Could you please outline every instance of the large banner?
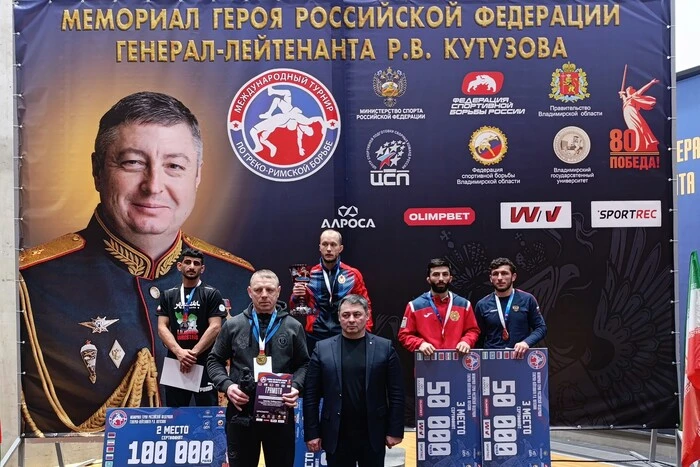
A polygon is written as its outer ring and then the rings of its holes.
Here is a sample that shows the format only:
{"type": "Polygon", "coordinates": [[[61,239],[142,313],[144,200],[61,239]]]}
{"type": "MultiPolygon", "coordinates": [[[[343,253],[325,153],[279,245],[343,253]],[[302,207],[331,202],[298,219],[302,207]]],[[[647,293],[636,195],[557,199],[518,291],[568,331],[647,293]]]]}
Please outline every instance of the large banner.
{"type": "MultiPolygon", "coordinates": [[[[21,276],[24,415],[29,433],[99,431],[107,405],[159,404],[156,379],[165,352],[156,332],[155,310],[160,292],[180,281],[174,263],[183,246],[196,246],[208,254],[204,280],[220,289],[236,314],[248,300],[245,290],[249,264],[274,270],[281,276],[283,299],[291,292],[290,264],[318,262],[317,239],[322,228],[337,228],[344,234],[342,260],[362,271],[372,300],[377,334],[395,339],[405,304],[425,290],[425,266],[431,257],[447,257],[454,269],[453,290],[475,302],[491,291],[487,266],[493,257],[510,256],[518,267],[516,285],[536,296],[550,332],[543,343],[550,355],[551,422],[555,426],[672,428],[678,422],[673,329],[671,185],[670,0],[583,1],[564,5],[552,0],[492,3],[483,1],[390,3],[367,1],[230,1],[18,1],[15,6],[16,86],[21,168],[21,276]],[[178,125],[140,124],[102,135],[95,145],[99,119],[121,98],[142,91],[162,92],[181,101],[199,119],[203,165],[198,169],[200,145],[178,125]]],[[[412,355],[404,351],[408,414],[413,411],[412,355]]]]}

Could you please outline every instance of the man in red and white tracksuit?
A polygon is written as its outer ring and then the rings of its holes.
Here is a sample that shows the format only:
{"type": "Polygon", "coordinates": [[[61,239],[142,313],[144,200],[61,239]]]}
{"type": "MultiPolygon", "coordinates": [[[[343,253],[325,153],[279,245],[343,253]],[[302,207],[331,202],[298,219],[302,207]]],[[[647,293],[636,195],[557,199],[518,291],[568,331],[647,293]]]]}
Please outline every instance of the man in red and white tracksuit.
{"type": "Polygon", "coordinates": [[[427,269],[428,274],[427,281],[430,285],[430,290],[408,303],[404,315],[398,335],[399,340],[406,349],[412,352],[419,351],[429,357],[438,349],[447,349],[456,350],[462,353],[467,353],[475,344],[479,336],[479,328],[470,302],[466,299],[449,291],[449,285],[452,279],[449,263],[441,258],[431,259],[427,269]]]}

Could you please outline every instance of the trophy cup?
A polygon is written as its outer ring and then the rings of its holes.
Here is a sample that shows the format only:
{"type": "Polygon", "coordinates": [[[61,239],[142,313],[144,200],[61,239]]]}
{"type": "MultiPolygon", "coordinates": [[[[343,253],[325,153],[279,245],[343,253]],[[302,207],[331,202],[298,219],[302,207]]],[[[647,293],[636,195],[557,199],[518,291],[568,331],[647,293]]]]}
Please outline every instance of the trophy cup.
{"type": "MultiPolygon", "coordinates": [[[[308,283],[310,280],[310,269],[308,265],[304,264],[295,264],[289,267],[294,283],[308,283]]],[[[314,314],[313,310],[307,306],[305,296],[296,297],[297,306],[289,311],[292,316],[305,316],[314,314]]]]}

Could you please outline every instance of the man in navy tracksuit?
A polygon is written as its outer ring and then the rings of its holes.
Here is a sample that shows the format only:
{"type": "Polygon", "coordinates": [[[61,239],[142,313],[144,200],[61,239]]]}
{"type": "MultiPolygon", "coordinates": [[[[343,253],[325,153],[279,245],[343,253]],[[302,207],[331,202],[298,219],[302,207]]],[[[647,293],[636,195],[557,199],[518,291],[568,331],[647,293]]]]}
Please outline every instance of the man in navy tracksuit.
{"type": "Polygon", "coordinates": [[[513,348],[517,358],[522,358],[527,350],[535,345],[545,337],[547,329],[536,300],[532,295],[524,291],[514,288],[514,282],[517,276],[515,264],[507,258],[497,258],[490,263],[490,280],[495,290],[477,303],[474,312],[484,340],[484,349],[496,349],[513,348]]]}

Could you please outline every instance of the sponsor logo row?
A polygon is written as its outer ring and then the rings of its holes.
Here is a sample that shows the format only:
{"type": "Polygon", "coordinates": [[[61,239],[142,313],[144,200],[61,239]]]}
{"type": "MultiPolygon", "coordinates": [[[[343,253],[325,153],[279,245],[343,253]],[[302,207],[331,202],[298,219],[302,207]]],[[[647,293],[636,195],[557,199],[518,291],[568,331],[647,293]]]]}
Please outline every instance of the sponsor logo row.
{"type": "MultiPolygon", "coordinates": [[[[572,227],[572,210],[570,201],[550,201],[546,202],[500,202],[500,229],[563,229],[572,227]]],[[[661,200],[634,200],[632,201],[592,201],[590,205],[591,219],[591,228],[656,227],[662,226],[661,200]]],[[[412,227],[431,226],[468,226],[475,222],[477,214],[472,207],[442,207],[428,208],[407,208],[402,216],[405,224],[412,227]]],[[[338,208],[336,217],[322,219],[321,228],[348,229],[371,229],[376,227],[374,218],[361,216],[356,206],[342,206],[338,208]]]]}
{"type": "MultiPolygon", "coordinates": [[[[294,69],[279,68],[266,71],[252,78],[239,89],[231,102],[227,120],[228,136],[234,153],[246,168],[260,177],[277,182],[292,182],[311,176],[325,166],[335,153],[340,137],[343,118],[352,118],[352,114],[341,113],[333,94],[322,82],[310,74],[294,69]]],[[[644,115],[656,106],[655,94],[659,80],[654,78],[638,89],[627,84],[633,80],[624,67],[621,90],[613,98],[621,101],[621,111],[617,119],[618,124],[609,131],[610,168],[646,170],[660,168],[659,142],[644,115]]],[[[524,115],[526,109],[517,107],[508,96],[495,96],[506,88],[506,78],[501,71],[473,71],[466,74],[461,84],[462,95],[451,98],[449,115],[524,115]]],[[[374,134],[367,144],[367,158],[372,170],[370,177],[373,185],[385,186],[408,184],[409,176],[406,167],[411,159],[411,149],[408,139],[398,131],[387,129],[374,134]]],[[[601,117],[603,112],[592,111],[590,106],[569,105],[589,97],[586,72],[568,62],[552,73],[549,97],[568,105],[552,106],[545,112],[540,111],[538,117],[601,117]]],[[[426,116],[422,108],[401,108],[396,105],[407,89],[407,78],[404,72],[390,67],[373,74],[373,90],[383,101],[384,107],[361,109],[355,115],[356,119],[381,120],[424,120],[426,116]]],[[[472,157],[483,166],[501,163],[508,149],[507,135],[496,126],[483,126],[472,133],[468,144],[472,157]]],[[[589,154],[591,142],[585,131],[577,126],[566,126],[553,138],[554,152],[566,164],[579,164],[589,154]]],[[[583,176],[570,180],[565,183],[586,183],[589,177],[583,176]]],[[[463,184],[490,184],[488,180],[473,180],[463,184]]],[[[558,184],[573,177],[561,177],[552,175],[558,184]]],[[[520,183],[514,174],[510,183],[520,183]]],[[[635,85],[641,79],[634,76],[635,85]]]]}

